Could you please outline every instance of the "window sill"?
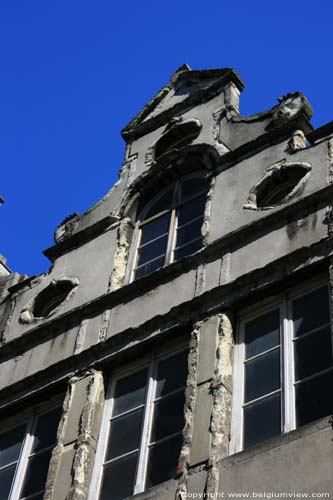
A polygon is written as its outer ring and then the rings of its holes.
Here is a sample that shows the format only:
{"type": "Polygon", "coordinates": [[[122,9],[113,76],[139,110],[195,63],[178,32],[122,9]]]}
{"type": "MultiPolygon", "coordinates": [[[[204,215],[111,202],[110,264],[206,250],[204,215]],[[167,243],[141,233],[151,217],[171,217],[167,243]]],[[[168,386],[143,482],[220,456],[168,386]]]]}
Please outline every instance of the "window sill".
{"type": "Polygon", "coordinates": [[[155,499],[159,499],[163,498],[163,500],[174,500],[176,492],[177,480],[173,479],[168,479],[170,480],[165,481],[142,492],[129,497],[124,500],[142,500],[155,499]]]}
{"type": "Polygon", "coordinates": [[[329,421],[331,416],[329,415],[314,422],[312,422],[292,431],[273,438],[257,445],[229,456],[220,461],[219,466],[221,470],[226,469],[233,465],[249,460],[253,457],[282,446],[311,434],[312,434],[331,427],[331,425],[329,421]]]}

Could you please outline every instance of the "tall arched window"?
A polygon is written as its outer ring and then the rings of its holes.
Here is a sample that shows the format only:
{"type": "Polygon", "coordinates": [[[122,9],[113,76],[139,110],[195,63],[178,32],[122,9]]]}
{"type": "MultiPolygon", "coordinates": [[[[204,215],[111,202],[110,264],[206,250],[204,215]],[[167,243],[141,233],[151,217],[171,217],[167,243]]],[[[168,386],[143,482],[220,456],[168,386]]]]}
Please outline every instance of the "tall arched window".
{"type": "Polygon", "coordinates": [[[202,246],[201,228],[203,221],[206,199],[206,194],[209,188],[209,180],[197,176],[184,179],[176,182],[151,202],[146,205],[139,218],[139,236],[137,252],[134,269],[133,279],[142,277],[172,262],[177,261],[199,250],[202,246]]]}

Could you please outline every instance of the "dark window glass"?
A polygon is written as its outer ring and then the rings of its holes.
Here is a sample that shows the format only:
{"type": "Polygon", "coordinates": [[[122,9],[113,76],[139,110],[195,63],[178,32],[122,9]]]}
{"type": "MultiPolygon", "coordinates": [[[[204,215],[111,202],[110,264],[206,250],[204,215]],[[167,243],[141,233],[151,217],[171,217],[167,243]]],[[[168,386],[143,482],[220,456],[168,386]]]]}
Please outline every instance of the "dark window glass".
{"type": "Polygon", "coordinates": [[[207,179],[201,178],[192,178],[183,182],[181,186],[181,201],[184,201],[191,198],[197,194],[204,191],[207,191],[209,187],[209,183],[207,179]]]}
{"type": "Polygon", "coordinates": [[[203,221],[202,216],[200,218],[188,224],[177,229],[176,247],[179,247],[191,241],[202,237],[201,233],[201,229],[203,221]]]}
{"type": "Polygon", "coordinates": [[[18,459],[25,431],[25,424],[0,435],[0,467],[12,463],[18,459]]]}
{"type": "Polygon", "coordinates": [[[196,252],[202,248],[202,240],[201,238],[197,240],[195,240],[195,241],[183,246],[179,248],[176,248],[174,252],[174,260],[177,261],[190,255],[191,255],[196,252]]]}
{"type": "Polygon", "coordinates": [[[32,456],[29,460],[23,488],[21,495],[21,498],[31,495],[40,491],[44,489],[45,483],[46,481],[49,463],[51,456],[52,451],[53,450],[49,449],[45,451],[40,453],[35,456],[32,456]]]}
{"type": "Polygon", "coordinates": [[[151,443],[174,433],[181,431],[184,425],[184,407],[185,399],[183,391],[157,401],[154,405],[153,423],[151,437],[151,443]]]}
{"type": "Polygon", "coordinates": [[[164,234],[167,234],[169,230],[170,220],[170,213],[168,215],[161,217],[154,221],[146,224],[142,226],[141,233],[141,237],[140,246],[164,234]]]}
{"type": "Polygon", "coordinates": [[[244,449],[253,446],[273,437],[281,434],[281,411],[280,394],[276,394],[263,399],[248,406],[244,409],[244,449]]]}
{"type": "Polygon", "coordinates": [[[295,379],[299,380],[314,374],[332,366],[332,349],[330,325],[322,330],[317,331],[307,336],[298,338],[294,343],[295,367],[295,379]]]}
{"type": "Polygon", "coordinates": [[[146,262],[154,259],[162,255],[165,255],[167,247],[168,236],[163,236],[154,241],[143,246],[139,248],[138,267],[146,262]]]}
{"type": "Polygon", "coordinates": [[[146,485],[146,489],[168,479],[175,477],[182,441],[182,436],[180,435],[153,446],[149,452],[146,485]]]}
{"type": "Polygon", "coordinates": [[[177,210],[177,216],[178,226],[181,226],[186,223],[191,221],[199,216],[203,215],[205,207],[206,202],[206,198],[204,195],[203,197],[197,198],[190,202],[184,205],[177,210]]]}
{"type": "Polygon", "coordinates": [[[60,419],[62,412],[62,408],[57,408],[50,412],[39,417],[37,423],[32,451],[36,452],[42,449],[55,444],[56,440],[57,430],[60,419]]]}
{"type": "Polygon", "coordinates": [[[159,362],[158,367],[157,373],[156,398],[163,396],[169,393],[181,388],[185,386],[187,375],[187,352],[182,352],[170,357],[165,359],[159,362]]]}
{"type": "Polygon", "coordinates": [[[173,189],[168,191],[164,194],[154,203],[146,214],[144,219],[146,220],[154,215],[156,215],[161,212],[165,210],[169,210],[171,208],[173,197],[173,189]]]}
{"type": "Polygon", "coordinates": [[[137,460],[137,453],[124,457],[109,464],[104,467],[103,482],[100,500],[121,500],[133,494],[137,460]]]}
{"type": "Polygon", "coordinates": [[[4,469],[0,470],[0,500],[6,500],[8,499],[12,484],[16,467],[16,464],[11,466],[4,469]]]}
{"type": "Polygon", "coordinates": [[[245,400],[246,402],[260,397],[273,391],[280,388],[280,349],[265,354],[245,364],[245,400]]]}
{"type": "Polygon", "coordinates": [[[131,451],[133,451],[139,447],[141,431],[143,411],[143,407],[133,412],[118,417],[111,422],[111,428],[108,449],[106,457],[106,461],[131,451]]]}
{"type": "Polygon", "coordinates": [[[117,415],[134,408],[144,403],[147,379],[147,368],[118,380],[116,384],[115,392],[114,396],[113,415],[117,415]]]}
{"type": "Polygon", "coordinates": [[[296,406],[297,426],[300,426],[332,414],[333,412],[333,400],[331,396],[333,384],[333,373],[329,372],[318,376],[309,380],[296,385],[296,406]]]}
{"type": "Polygon", "coordinates": [[[272,348],[280,344],[280,318],[279,309],[276,309],[258,318],[246,323],[245,333],[246,351],[246,359],[272,348]]]}
{"type": "Polygon", "coordinates": [[[165,256],[156,259],[148,263],[143,265],[135,270],[135,277],[136,279],[142,277],[151,273],[164,266],[165,260],[165,256]]]}
{"type": "Polygon", "coordinates": [[[308,294],[294,301],[293,302],[293,317],[295,337],[303,334],[321,326],[322,325],[330,322],[328,295],[327,287],[323,287],[308,294]]]}

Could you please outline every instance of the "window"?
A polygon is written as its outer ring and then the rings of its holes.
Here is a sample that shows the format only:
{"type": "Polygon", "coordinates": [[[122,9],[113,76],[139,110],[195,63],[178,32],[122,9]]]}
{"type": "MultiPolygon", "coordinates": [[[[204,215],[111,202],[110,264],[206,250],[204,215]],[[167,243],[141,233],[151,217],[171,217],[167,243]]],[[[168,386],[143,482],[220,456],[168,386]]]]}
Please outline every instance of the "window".
{"type": "Polygon", "coordinates": [[[58,425],[62,411],[62,408],[57,408],[41,415],[35,416],[5,432],[0,432],[0,500],[17,500],[21,499],[42,500],[52,450],[56,442],[56,437],[58,425]]]}
{"type": "Polygon", "coordinates": [[[199,134],[201,129],[201,123],[197,120],[193,120],[186,123],[177,126],[173,128],[167,132],[160,138],[156,144],[155,149],[155,160],[157,160],[166,153],[170,151],[175,148],[179,148],[184,147],[190,144],[199,134]]]}
{"type": "Polygon", "coordinates": [[[139,230],[139,239],[134,272],[134,279],[144,276],[171,262],[179,260],[199,250],[202,246],[201,228],[203,221],[206,199],[206,194],[209,188],[209,181],[201,177],[193,177],[177,182],[151,203],[146,206],[140,217],[139,230]]]}
{"type": "Polygon", "coordinates": [[[99,440],[91,489],[89,499],[94,500],[120,500],[175,476],[182,442],[182,431],[184,424],[184,391],[187,374],[187,353],[182,351],[165,358],[156,360],[132,373],[116,378],[111,382],[99,440]]]}
{"type": "Polygon", "coordinates": [[[332,338],[330,320],[329,294],[327,286],[321,286],[305,293],[289,297],[256,315],[245,317],[240,324],[240,337],[236,353],[235,388],[234,414],[232,434],[231,451],[235,452],[252,446],[285,432],[331,414],[333,410],[333,402],[330,396],[333,380],[332,338]]]}

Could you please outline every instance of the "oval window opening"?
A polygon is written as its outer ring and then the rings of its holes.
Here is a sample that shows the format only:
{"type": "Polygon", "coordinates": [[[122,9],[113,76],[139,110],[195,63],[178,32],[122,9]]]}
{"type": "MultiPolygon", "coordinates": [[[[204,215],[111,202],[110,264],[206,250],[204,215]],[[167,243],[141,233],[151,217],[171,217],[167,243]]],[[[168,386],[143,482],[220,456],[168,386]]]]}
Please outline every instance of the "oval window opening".
{"type": "Polygon", "coordinates": [[[155,149],[155,160],[158,160],[161,156],[175,148],[180,148],[185,146],[189,144],[199,135],[201,126],[196,121],[192,121],[179,126],[174,128],[165,134],[160,138],[156,144],[155,149]]]}
{"type": "Polygon", "coordinates": [[[42,318],[47,316],[50,314],[64,301],[75,286],[72,281],[68,280],[61,280],[63,281],[58,281],[49,285],[36,297],[35,302],[33,308],[33,316],[36,318],[42,318]]]}
{"type": "Polygon", "coordinates": [[[262,184],[258,186],[256,196],[257,208],[265,208],[274,207],[286,201],[291,194],[308,171],[299,165],[294,167],[282,168],[276,171],[262,182],[262,184]]]}

